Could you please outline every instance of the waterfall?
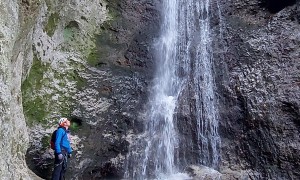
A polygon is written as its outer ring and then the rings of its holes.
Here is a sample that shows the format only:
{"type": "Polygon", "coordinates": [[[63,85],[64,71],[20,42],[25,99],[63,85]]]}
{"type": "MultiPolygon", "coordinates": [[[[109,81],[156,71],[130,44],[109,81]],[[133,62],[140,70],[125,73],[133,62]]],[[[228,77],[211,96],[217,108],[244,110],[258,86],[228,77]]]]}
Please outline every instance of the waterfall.
{"type": "Polygon", "coordinates": [[[145,115],[145,131],[140,136],[136,143],[132,146],[128,158],[127,169],[125,177],[131,179],[167,179],[183,170],[184,166],[192,164],[203,165],[217,169],[219,162],[219,153],[220,139],[218,133],[218,113],[217,100],[215,96],[215,89],[213,73],[212,41],[210,25],[211,9],[212,2],[209,0],[188,0],[184,1],[174,0],[165,0],[161,2],[162,4],[162,12],[163,18],[160,37],[155,44],[156,54],[155,60],[157,65],[150,96],[148,104],[148,109],[145,115]],[[184,120],[179,117],[180,110],[186,108],[190,114],[184,115],[192,122],[188,125],[184,120]],[[182,132],[189,129],[194,129],[191,137],[181,138],[182,132]],[[181,126],[185,126],[185,130],[181,126]],[[192,153],[194,157],[190,157],[192,153]]]}

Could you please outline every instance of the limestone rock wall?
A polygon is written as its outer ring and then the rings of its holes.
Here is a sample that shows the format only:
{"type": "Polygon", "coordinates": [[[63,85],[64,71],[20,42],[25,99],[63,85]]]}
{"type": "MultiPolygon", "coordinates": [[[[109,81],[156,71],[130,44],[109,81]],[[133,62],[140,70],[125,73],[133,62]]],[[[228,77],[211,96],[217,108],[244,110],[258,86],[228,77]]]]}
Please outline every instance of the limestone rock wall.
{"type": "Polygon", "coordinates": [[[299,2],[289,3],[282,2],[281,7],[279,1],[245,1],[231,0],[222,5],[224,35],[221,41],[220,48],[215,48],[216,57],[216,64],[217,82],[219,87],[221,111],[220,132],[222,139],[222,161],[221,172],[227,174],[228,179],[236,178],[241,179],[245,178],[260,179],[299,179],[299,164],[300,150],[299,123],[300,115],[299,108],[300,104],[299,77],[299,56],[300,27],[299,20],[299,2]]]}
{"type": "Polygon", "coordinates": [[[50,135],[57,126],[57,119],[61,116],[68,116],[77,123],[71,127],[74,155],[70,163],[70,168],[67,174],[68,179],[75,178],[82,179],[105,178],[113,177],[120,178],[123,174],[123,165],[131,136],[141,129],[142,119],[138,117],[142,111],[144,102],[147,97],[147,84],[152,75],[152,56],[150,52],[153,40],[157,34],[159,20],[156,2],[151,0],[141,2],[128,0],[124,1],[81,1],[72,0],[68,1],[46,1],[40,3],[35,25],[33,29],[31,57],[27,57],[26,62],[31,62],[22,86],[23,108],[30,134],[30,146],[26,155],[26,162],[33,171],[42,178],[49,178],[51,174],[53,161],[53,151],[49,149],[49,143],[50,135]]]}
{"type": "MultiPolygon", "coordinates": [[[[73,127],[72,140],[75,151],[74,157],[70,162],[69,179],[121,178],[124,170],[124,162],[129,146],[135,135],[143,131],[143,111],[152,77],[154,65],[151,46],[158,34],[160,18],[159,14],[160,2],[155,0],[94,1],[82,0],[51,1],[47,0],[1,0],[0,5],[0,94],[1,140],[0,177],[8,179],[36,179],[27,166],[41,177],[46,178],[50,176],[53,158],[53,151],[49,150],[49,135],[55,129],[57,117],[68,116],[74,119],[78,126],[73,127]]],[[[299,44],[300,39],[299,14],[299,2],[289,2],[287,7],[274,7],[270,1],[249,1],[230,0],[220,4],[222,17],[211,20],[215,36],[214,49],[216,81],[220,107],[220,135],[222,139],[221,166],[219,170],[224,179],[299,179],[299,140],[299,44]]]]}
{"type": "Polygon", "coordinates": [[[70,117],[76,122],[72,128],[72,141],[75,152],[70,164],[68,178],[122,176],[122,162],[128,146],[127,138],[140,129],[133,129],[133,125],[141,128],[136,109],[141,109],[145,98],[147,81],[151,76],[152,67],[151,56],[149,49],[158,29],[158,15],[155,2],[151,0],[142,2],[136,1],[118,1],[110,0],[106,2],[102,0],[91,1],[87,0],[50,1],[46,0],[23,0],[21,1],[1,1],[1,7],[1,55],[4,59],[1,63],[1,132],[3,147],[1,151],[3,155],[1,176],[14,179],[29,178],[30,171],[27,166],[42,178],[49,178],[51,174],[53,161],[53,151],[49,149],[49,143],[50,135],[57,126],[57,119],[62,116],[70,117]]]}
{"type": "MultiPolygon", "coordinates": [[[[79,71],[84,69],[85,64],[87,64],[87,57],[95,46],[94,35],[99,33],[100,26],[107,18],[106,4],[102,1],[80,1],[72,0],[63,2],[58,1],[21,0],[23,1],[0,1],[1,16],[0,25],[0,54],[1,58],[0,67],[1,84],[0,88],[1,116],[1,166],[0,177],[4,179],[37,179],[39,178],[26,167],[29,165],[31,170],[36,171],[31,165],[31,161],[38,158],[27,155],[31,152],[38,156],[44,153],[37,153],[43,146],[48,148],[48,139],[46,139],[56,125],[56,119],[61,116],[70,116],[72,101],[71,97],[74,95],[79,87],[78,83],[83,81],[79,75],[79,71]]],[[[52,168],[52,158],[51,153],[47,153],[46,158],[50,158],[52,168]]],[[[76,135],[73,140],[76,144],[76,135]]]]}
{"type": "Polygon", "coordinates": [[[29,139],[28,135],[28,131],[23,113],[22,103],[21,86],[23,70],[23,58],[27,55],[26,48],[28,42],[30,42],[31,33],[26,34],[22,37],[20,36],[25,30],[20,19],[21,14],[19,10],[19,5],[18,1],[12,0],[5,0],[0,2],[0,12],[1,17],[0,24],[0,100],[0,123],[1,131],[0,129],[1,146],[0,150],[1,154],[0,163],[0,175],[1,179],[38,179],[27,167],[25,160],[25,153],[28,147],[28,143],[29,139]]]}

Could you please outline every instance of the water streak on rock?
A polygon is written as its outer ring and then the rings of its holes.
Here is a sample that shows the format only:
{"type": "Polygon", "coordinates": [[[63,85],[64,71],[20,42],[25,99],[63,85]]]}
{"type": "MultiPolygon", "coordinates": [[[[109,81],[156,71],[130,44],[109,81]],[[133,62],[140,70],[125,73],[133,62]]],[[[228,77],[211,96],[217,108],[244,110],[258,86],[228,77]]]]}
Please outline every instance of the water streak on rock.
{"type": "Polygon", "coordinates": [[[179,99],[185,98],[190,99],[190,108],[195,110],[188,116],[194,116],[193,120],[196,125],[194,135],[196,137],[193,143],[196,144],[196,163],[214,168],[218,168],[220,139],[218,133],[218,109],[216,105],[216,98],[214,94],[214,82],[212,62],[212,55],[210,22],[211,4],[210,0],[195,0],[187,1],[167,0],[163,2],[163,22],[161,28],[161,35],[155,45],[156,54],[157,69],[149,101],[149,108],[146,114],[146,118],[145,132],[137,144],[134,151],[137,154],[132,153],[130,158],[133,163],[129,163],[126,177],[132,177],[135,179],[145,179],[150,178],[165,179],[182,171],[180,159],[177,155],[185,149],[180,148],[180,138],[177,125],[181,124],[176,115],[176,110],[182,108],[179,99]],[[189,94],[193,97],[184,97],[189,94]]]}

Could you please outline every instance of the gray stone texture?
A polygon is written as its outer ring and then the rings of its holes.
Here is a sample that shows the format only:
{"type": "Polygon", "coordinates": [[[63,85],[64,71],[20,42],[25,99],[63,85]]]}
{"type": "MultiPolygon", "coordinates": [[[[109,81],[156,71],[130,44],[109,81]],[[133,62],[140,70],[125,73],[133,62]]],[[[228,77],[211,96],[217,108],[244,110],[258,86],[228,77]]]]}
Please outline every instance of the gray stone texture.
{"type": "Polygon", "coordinates": [[[40,179],[28,169],[25,160],[25,154],[28,147],[28,140],[29,142],[28,134],[22,108],[21,85],[23,69],[23,59],[27,54],[26,44],[31,42],[29,41],[31,34],[27,29],[25,29],[22,23],[22,14],[19,10],[19,6],[18,1],[12,0],[4,0],[0,2],[0,13],[1,17],[0,22],[0,98],[0,125],[1,129],[0,136],[1,145],[0,171],[0,175],[1,179],[40,179]],[[24,30],[28,33],[23,34],[24,30]]]}
{"type": "MultiPolygon", "coordinates": [[[[125,159],[129,146],[136,135],[143,131],[143,115],[155,64],[151,49],[153,41],[158,37],[160,20],[160,2],[153,0],[130,0],[86,1],[70,0],[66,1],[0,0],[0,120],[1,140],[0,177],[4,179],[38,179],[27,167],[43,178],[49,178],[53,159],[53,152],[47,147],[42,147],[42,140],[50,134],[56,126],[55,122],[63,107],[62,98],[67,97],[71,116],[75,117],[82,122],[80,129],[71,133],[75,151],[67,174],[69,179],[121,178],[124,172],[125,159]],[[48,103],[50,114],[45,117],[47,124],[37,124],[27,129],[21,102],[29,99],[23,99],[21,93],[21,84],[28,77],[35,55],[41,63],[49,64],[49,70],[43,74],[42,88],[32,92],[32,98],[43,96],[48,103]],[[77,89],[76,80],[56,79],[55,73],[63,77],[74,70],[86,84],[77,89]],[[60,18],[53,28],[45,32],[45,27],[51,14],[57,13],[60,18]],[[99,54],[93,65],[87,63],[92,48],[99,54]],[[64,30],[71,27],[70,31],[64,30]]],[[[221,162],[220,169],[207,177],[220,177],[224,179],[300,179],[300,113],[299,109],[300,65],[300,21],[299,2],[294,2],[278,11],[269,0],[229,0],[220,2],[221,20],[217,14],[212,12],[212,25],[214,37],[214,71],[220,110],[221,162]]],[[[203,177],[200,173],[211,172],[209,168],[192,166],[191,170],[196,177],[203,177]]]]}
{"type": "Polygon", "coordinates": [[[277,13],[270,13],[270,7],[279,2],[265,1],[246,1],[230,0],[222,5],[223,21],[223,38],[216,47],[216,77],[219,90],[221,111],[220,132],[222,139],[222,165],[219,172],[226,174],[227,179],[300,179],[300,140],[299,131],[300,113],[299,109],[300,101],[299,81],[300,77],[299,64],[300,60],[299,47],[300,36],[299,11],[299,3],[286,7],[277,13]]]}

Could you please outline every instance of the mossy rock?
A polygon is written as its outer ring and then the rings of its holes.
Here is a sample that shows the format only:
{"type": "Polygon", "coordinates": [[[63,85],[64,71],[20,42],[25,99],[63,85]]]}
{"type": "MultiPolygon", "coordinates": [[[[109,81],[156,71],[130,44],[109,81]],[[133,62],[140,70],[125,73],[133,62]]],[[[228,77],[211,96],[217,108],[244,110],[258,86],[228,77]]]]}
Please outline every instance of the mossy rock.
{"type": "Polygon", "coordinates": [[[27,118],[28,122],[26,122],[30,125],[33,125],[36,121],[42,123],[40,122],[44,122],[44,118],[48,115],[47,111],[45,97],[41,97],[37,96],[36,97],[32,97],[32,93],[36,90],[40,90],[42,87],[44,82],[43,81],[43,76],[44,72],[48,70],[50,65],[44,64],[39,60],[38,60],[37,56],[34,56],[33,63],[29,74],[25,81],[23,82],[21,87],[22,91],[23,103],[23,107],[24,113],[27,118]]]}
{"type": "Polygon", "coordinates": [[[55,12],[56,13],[53,13],[51,14],[45,27],[45,31],[48,35],[48,36],[52,37],[53,36],[58,24],[58,23],[60,19],[60,18],[59,14],[55,12]]]}
{"type": "Polygon", "coordinates": [[[43,136],[41,140],[43,150],[44,149],[46,149],[50,147],[50,141],[52,133],[50,134],[46,134],[48,135],[43,136]]]}
{"type": "Polygon", "coordinates": [[[35,54],[33,61],[33,64],[31,68],[30,72],[28,76],[22,84],[22,94],[23,108],[26,119],[28,125],[31,126],[35,124],[48,125],[48,120],[50,116],[54,112],[63,116],[69,116],[73,108],[75,101],[72,97],[75,92],[80,89],[86,85],[86,80],[79,75],[80,65],[75,66],[74,62],[70,60],[70,66],[74,66],[78,68],[68,71],[65,73],[61,73],[52,69],[49,64],[41,62],[35,54]],[[53,79],[49,79],[48,77],[43,77],[45,73],[50,73],[54,73],[54,78],[56,82],[56,85],[53,85],[53,79]],[[73,86],[72,89],[68,89],[68,82],[76,82],[76,87],[73,86]],[[68,93],[64,92],[68,90],[68,93]]]}

